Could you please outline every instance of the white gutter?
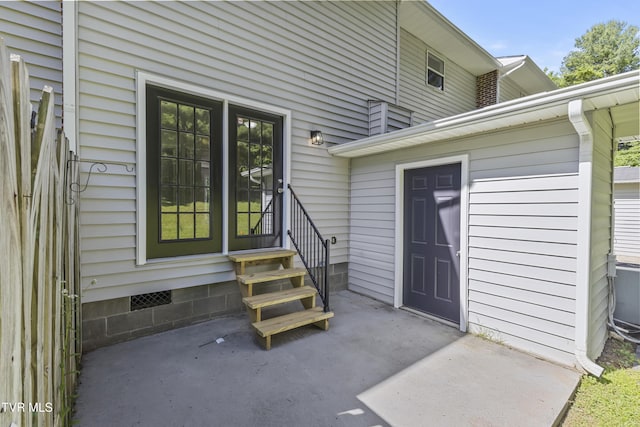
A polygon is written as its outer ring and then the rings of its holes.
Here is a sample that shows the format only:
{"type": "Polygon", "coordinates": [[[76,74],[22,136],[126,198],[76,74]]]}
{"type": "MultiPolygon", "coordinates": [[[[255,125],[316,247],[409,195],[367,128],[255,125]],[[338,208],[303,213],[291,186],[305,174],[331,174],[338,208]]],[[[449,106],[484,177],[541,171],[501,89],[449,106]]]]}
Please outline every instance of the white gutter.
{"type": "Polygon", "coordinates": [[[584,114],[582,98],[568,102],[568,117],[579,136],[580,141],[579,148],[578,191],[577,270],[576,289],[575,356],[582,367],[588,372],[598,377],[602,374],[603,368],[590,359],[587,354],[589,335],[591,285],[590,281],[591,265],[591,244],[592,182],[593,138],[592,130],[584,114]]]}

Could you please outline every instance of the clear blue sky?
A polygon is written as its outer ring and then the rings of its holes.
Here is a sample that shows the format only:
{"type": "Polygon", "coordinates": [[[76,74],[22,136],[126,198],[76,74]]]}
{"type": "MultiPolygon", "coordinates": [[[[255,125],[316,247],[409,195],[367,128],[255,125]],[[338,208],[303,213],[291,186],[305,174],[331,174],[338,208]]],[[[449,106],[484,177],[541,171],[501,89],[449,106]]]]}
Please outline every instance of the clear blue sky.
{"type": "Polygon", "coordinates": [[[575,39],[582,35],[595,24],[606,22],[613,19],[623,21],[640,27],[640,0],[453,0],[426,0],[450,21],[494,56],[529,55],[541,69],[547,68],[558,72],[564,56],[574,49],[575,39]]]}

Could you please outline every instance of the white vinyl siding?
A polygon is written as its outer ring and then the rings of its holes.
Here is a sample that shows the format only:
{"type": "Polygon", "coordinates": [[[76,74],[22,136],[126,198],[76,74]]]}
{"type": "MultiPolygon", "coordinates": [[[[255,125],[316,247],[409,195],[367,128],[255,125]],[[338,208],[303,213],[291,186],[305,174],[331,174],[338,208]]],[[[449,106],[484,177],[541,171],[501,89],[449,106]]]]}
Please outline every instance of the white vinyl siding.
{"type": "Polygon", "coordinates": [[[396,105],[381,101],[369,100],[369,136],[382,134],[409,127],[412,125],[412,112],[396,105]]]}
{"type": "Polygon", "coordinates": [[[590,306],[591,310],[588,324],[589,337],[588,356],[594,359],[600,355],[604,346],[607,336],[608,296],[607,263],[607,255],[612,252],[611,244],[612,240],[611,230],[612,220],[613,146],[612,130],[613,126],[608,111],[598,111],[589,115],[594,136],[592,170],[592,192],[591,237],[591,249],[590,306]]]}
{"type": "Polygon", "coordinates": [[[10,52],[20,55],[28,66],[31,90],[31,101],[36,109],[40,99],[43,87],[47,85],[53,87],[55,96],[55,106],[56,126],[61,127],[62,109],[62,23],[61,9],[62,1],[40,1],[36,2],[18,1],[5,1],[0,3],[0,37],[4,38],[10,52]]]}
{"type": "MultiPolygon", "coordinates": [[[[308,142],[310,129],[320,129],[329,145],[368,136],[368,99],[393,100],[395,96],[396,64],[395,2],[78,2],[79,94],[79,143],[82,158],[136,164],[135,72],[141,71],[283,109],[292,111],[291,183],[325,238],[336,236],[338,242],[331,247],[332,263],[347,262],[349,195],[349,160],[330,157],[325,148],[309,147],[308,142]]],[[[233,280],[231,265],[223,255],[187,262],[135,265],[136,207],[136,173],[111,164],[107,173],[93,173],[81,205],[84,301],[88,302],[135,294],[233,280]]]]}
{"type": "Polygon", "coordinates": [[[484,333],[507,344],[565,363],[573,363],[577,225],[577,160],[578,138],[568,121],[558,120],[495,133],[425,145],[352,160],[352,202],[349,269],[349,287],[353,290],[393,304],[395,269],[395,165],[405,163],[464,154],[469,154],[469,253],[468,264],[469,292],[469,326],[471,331],[484,333]]]}
{"type": "Polygon", "coordinates": [[[400,43],[400,89],[399,105],[414,112],[414,124],[420,123],[454,115],[476,109],[475,91],[476,77],[446,58],[446,52],[433,52],[436,56],[444,61],[445,73],[445,87],[443,91],[428,85],[426,81],[426,60],[427,50],[432,51],[426,44],[402,28],[400,43]]]}
{"type": "Polygon", "coordinates": [[[498,84],[499,86],[499,97],[498,102],[504,102],[520,98],[527,95],[521,87],[514,82],[508,77],[499,80],[498,84]]]}
{"type": "Polygon", "coordinates": [[[640,258],[640,182],[634,183],[616,183],[614,188],[615,192],[615,227],[614,231],[615,237],[615,253],[620,256],[640,258]]]}

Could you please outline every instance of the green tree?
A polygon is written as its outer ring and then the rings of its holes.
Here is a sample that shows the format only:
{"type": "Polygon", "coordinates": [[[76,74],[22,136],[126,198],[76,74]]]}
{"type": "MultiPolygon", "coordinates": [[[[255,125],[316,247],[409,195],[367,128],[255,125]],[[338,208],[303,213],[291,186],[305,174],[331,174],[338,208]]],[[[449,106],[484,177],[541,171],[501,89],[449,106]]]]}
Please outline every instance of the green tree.
{"type": "Polygon", "coordinates": [[[640,29],[634,25],[629,25],[625,22],[613,20],[608,22],[596,24],[574,42],[576,50],[571,51],[563,60],[559,74],[551,71],[546,74],[560,87],[569,86],[633,70],[640,68],[640,40],[638,36],[640,29]]]}
{"type": "Polygon", "coordinates": [[[616,166],[633,166],[635,167],[640,166],[640,141],[627,142],[629,143],[620,144],[619,150],[616,153],[614,162],[616,166]]]}

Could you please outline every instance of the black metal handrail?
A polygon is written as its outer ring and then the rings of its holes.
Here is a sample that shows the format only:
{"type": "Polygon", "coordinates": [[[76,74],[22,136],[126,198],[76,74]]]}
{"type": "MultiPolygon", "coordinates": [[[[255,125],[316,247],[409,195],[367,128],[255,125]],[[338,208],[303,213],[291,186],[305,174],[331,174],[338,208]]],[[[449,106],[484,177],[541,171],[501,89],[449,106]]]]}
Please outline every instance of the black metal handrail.
{"type": "Polygon", "coordinates": [[[311,219],[308,213],[298,198],[291,186],[287,185],[291,195],[291,224],[288,234],[300,257],[309,274],[311,280],[316,288],[323,303],[325,312],[330,311],[329,304],[329,276],[328,272],[330,251],[329,246],[329,240],[324,239],[311,219]]]}

